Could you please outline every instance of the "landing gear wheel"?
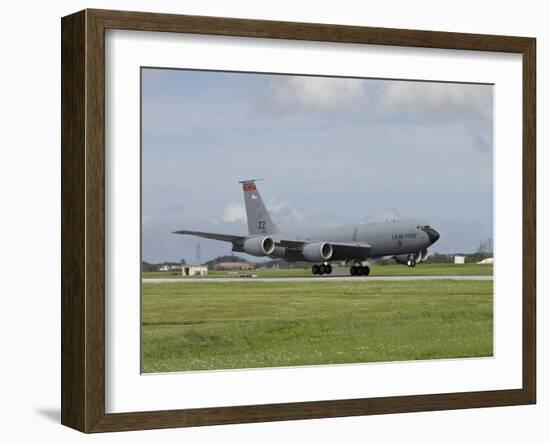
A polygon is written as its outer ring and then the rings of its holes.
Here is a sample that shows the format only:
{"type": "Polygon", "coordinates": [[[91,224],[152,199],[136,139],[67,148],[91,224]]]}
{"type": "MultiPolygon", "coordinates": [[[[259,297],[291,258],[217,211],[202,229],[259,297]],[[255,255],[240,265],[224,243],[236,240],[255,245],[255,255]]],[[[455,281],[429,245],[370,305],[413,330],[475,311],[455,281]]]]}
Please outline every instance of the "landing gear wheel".
{"type": "Polygon", "coordinates": [[[312,274],[314,275],[318,275],[320,272],[320,266],[318,265],[313,265],[312,268],[312,274]]]}
{"type": "Polygon", "coordinates": [[[326,264],[326,271],[325,269],[326,274],[330,275],[332,272],[332,267],[329,263],[327,266],[326,264]]]}
{"type": "Polygon", "coordinates": [[[367,266],[358,265],[354,265],[350,267],[350,275],[353,276],[368,276],[370,272],[370,268],[367,266]]]}
{"type": "Polygon", "coordinates": [[[324,265],[320,265],[319,267],[320,269],[319,274],[322,275],[326,273],[326,266],[324,265]]]}

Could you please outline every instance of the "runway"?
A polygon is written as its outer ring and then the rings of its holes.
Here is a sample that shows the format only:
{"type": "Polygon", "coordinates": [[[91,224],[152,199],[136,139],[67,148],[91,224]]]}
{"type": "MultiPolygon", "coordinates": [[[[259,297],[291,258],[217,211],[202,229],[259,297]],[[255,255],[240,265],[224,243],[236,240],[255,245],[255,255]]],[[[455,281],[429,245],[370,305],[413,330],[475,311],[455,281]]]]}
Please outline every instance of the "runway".
{"type": "Polygon", "coordinates": [[[488,281],[493,280],[493,275],[487,275],[472,276],[456,275],[420,276],[378,276],[356,277],[341,275],[334,275],[332,276],[326,275],[317,277],[312,276],[306,277],[218,277],[214,278],[202,277],[174,278],[146,278],[141,281],[145,284],[157,284],[182,282],[186,283],[191,282],[244,282],[248,281],[265,282],[311,282],[334,281],[356,281],[360,282],[383,281],[415,281],[434,280],[481,281],[488,281]]]}

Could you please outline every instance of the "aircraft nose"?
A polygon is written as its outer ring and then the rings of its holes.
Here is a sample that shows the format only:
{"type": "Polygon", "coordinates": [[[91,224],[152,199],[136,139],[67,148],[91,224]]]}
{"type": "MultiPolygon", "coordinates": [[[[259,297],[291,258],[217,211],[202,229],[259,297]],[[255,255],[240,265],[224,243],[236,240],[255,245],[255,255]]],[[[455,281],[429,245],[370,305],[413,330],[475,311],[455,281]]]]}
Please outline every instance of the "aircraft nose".
{"type": "Polygon", "coordinates": [[[429,227],[423,230],[427,233],[429,239],[432,244],[436,242],[440,237],[439,233],[434,229],[429,227]]]}

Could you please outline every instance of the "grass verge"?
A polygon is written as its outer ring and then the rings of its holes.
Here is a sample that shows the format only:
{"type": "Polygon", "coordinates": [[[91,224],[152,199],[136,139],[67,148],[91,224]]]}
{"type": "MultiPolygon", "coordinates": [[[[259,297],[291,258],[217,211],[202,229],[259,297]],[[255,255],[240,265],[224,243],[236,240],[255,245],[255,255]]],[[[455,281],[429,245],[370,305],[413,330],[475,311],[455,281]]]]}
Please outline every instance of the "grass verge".
{"type": "Polygon", "coordinates": [[[343,281],[327,281],[323,283],[293,282],[268,283],[259,281],[233,282],[225,284],[201,282],[142,284],[142,372],[155,372],[289,366],[490,356],[493,351],[493,288],[492,281],[343,281]]]}

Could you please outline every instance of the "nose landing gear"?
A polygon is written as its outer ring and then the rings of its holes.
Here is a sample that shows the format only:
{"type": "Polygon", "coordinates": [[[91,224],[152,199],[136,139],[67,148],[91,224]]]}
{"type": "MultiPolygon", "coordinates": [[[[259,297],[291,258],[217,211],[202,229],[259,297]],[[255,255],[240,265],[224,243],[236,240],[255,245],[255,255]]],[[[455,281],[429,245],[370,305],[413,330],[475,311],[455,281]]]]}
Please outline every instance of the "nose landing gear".
{"type": "Polygon", "coordinates": [[[332,272],[332,266],[329,264],[324,263],[320,265],[316,264],[312,266],[312,274],[315,275],[321,275],[325,274],[330,275],[332,272]]]}

